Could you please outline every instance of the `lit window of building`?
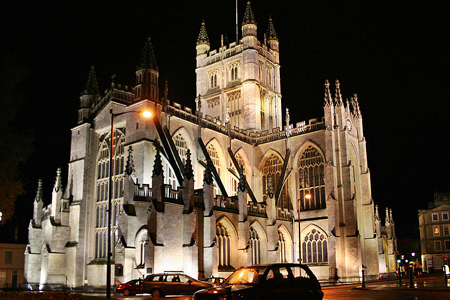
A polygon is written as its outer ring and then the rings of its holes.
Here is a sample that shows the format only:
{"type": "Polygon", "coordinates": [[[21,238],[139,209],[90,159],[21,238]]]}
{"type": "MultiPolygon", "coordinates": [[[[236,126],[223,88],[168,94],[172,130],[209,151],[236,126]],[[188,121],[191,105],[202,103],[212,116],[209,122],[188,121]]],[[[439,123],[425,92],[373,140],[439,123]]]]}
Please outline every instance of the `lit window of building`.
{"type": "Polygon", "coordinates": [[[298,185],[299,189],[299,197],[301,204],[301,210],[310,210],[326,208],[325,193],[324,170],[324,160],[322,156],[316,148],[309,146],[300,157],[298,161],[298,175],[299,181],[298,185]],[[304,196],[308,194],[312,196],[308,199],[304,196]]]}
{"type": "Polygon", "coordinates": [[[302,263],[320,263],[328,261],[328,252],[327,245],[328,247],[326,235],[317,229],[312,229],[309,233],[304,236],[302,244],[302,263]]]}

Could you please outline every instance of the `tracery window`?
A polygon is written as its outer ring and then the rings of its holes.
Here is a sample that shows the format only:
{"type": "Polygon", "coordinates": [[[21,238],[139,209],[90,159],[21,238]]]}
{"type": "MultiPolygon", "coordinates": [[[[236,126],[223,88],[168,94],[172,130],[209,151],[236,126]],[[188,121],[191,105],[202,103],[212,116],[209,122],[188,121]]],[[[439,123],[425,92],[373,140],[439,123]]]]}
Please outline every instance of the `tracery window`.
{"type": "Polygon", "coordinates": [[[124,164],[125,159],[124,152],[125,134],[124,129],[120,128],[114,131],[114,144],[112,182],[113,186],[109,187],[110,158],[110,136],[106,136],[99,146],[97,162],[97,190],[95,209],[95,222],[96,226],[95,231],[95,258],[105,258],[107,250],[107,233],[108,219],[109,215],[107,210],[108,206],[109,190],[111,188],[112,196],[111,204],[112,216],[111,224],[112,246],[116,244],[118,237],[118,217],[123,198],[124,164]]]}
{"type": "Polygon", "coordinates": [[[286,241],[284,236],[282,232],[278,231],[278,244],[279,256],[279,260],[282,264],[283,263],[287,262],[287,256],[286,245],[286,241]]]}
{"type": "MultiPolygon", "coordinates": [[[[262,179],[263,187],[263,194],[268,196],[269,192],[269,187],[270,181],[272,186],[272,193],[276,193],[277,188],[281,179],[281,175],[283,164],[282,160],[273,153],[266,161],[263,170],[263,175],[262,179]]],[[[280,196],[278,200],[277,206],[282,209],[291,209],[292,207],[290,202],[288,182],[286,182],[281,192],[280,196]]]]}
{"type": "Polygon", "coordinates": [[[298,176],[299,180],[298,184],[299,192],[299,197],[301,205],[301,210],[307,210],[322,209],[326,208],[325,193],[324,170],[324,160],[322,156],[316,148],[311,146],[308,146],[299,159],[298,164],[298,176]],[[309,199],[304,195],[312,195],[309,199]]]}
{"type": "Polygon", "coordinates": [[[305,235],[302,244],[302,263],[317,263],[328,262],[327,238],[325,234],[317,229],[312,229],[309,233],[305,235]]]}
{"type": "MultiPolygon", "coordinates": [[[[219,176],[220,178],[221,174],[220,160],[218,152],[215,147],[212,143],[211,143],[207,145],[207,151],[212,161],[213,165],[214,165],[219,176]]],[[[217,184],[214,184],[214,196],[215,196],[220,193],[219,188],[218,190],[217,184]]]]}
{"type": "Polygon", "coordinates": [[[218,223],[216,227],[216,239],[218,251],[219,265],[220,266],[227,267],[225,266],[230,266],[230,248],[231,240],[230,235],[229,235],[227,230],[223,224],[219,223],[218,223]]]}
{"type": "Polygon", "coordinates": [[[239,92],[235,92],[227,94],[230,122],[232,126],[240,127],[242,124],[242,106],[241,93],[239,92]]]}
{"type": "Polygon", "coordinates": [[[186,141],[183,137],[181,133],[178,133],[174,138],[174,142],[178,153],[182,162],[184,165],[186,164],[187,152],[188,149],[186,141]]]}
{"type": "MultiPolygon", "coordinates": [[[[230,168],[234,171],[237,177],[233,176],[230,176],[230,180],[231,186],[232,195],[237,195],[238,191],[239,177],[239,170],[236,170],[233,163],[231,162],[230,168]]],[[[244,166],[244,161],[242,157],[238,152],[235,156],[237,162],[239,167],[244,166]]],[[[244,169],[244,175],[246,172],[244,167],[244,169]]]]}
{"type": "Polygon", "coordinates": [[[260,258],[261,244],[260,239],[256,230],[252,227],[250,229],[250,244],[251,250],[252,264],[259,264],[260,262],[260,258]]]}

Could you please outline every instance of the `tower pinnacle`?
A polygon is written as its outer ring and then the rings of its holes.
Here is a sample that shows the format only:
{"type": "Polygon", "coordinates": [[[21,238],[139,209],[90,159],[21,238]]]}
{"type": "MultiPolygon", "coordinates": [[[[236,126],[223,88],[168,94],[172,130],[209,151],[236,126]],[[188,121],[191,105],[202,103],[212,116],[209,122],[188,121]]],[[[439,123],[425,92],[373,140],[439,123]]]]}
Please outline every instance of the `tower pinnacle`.
{"type": "Polygon", "coordinates": [[[156,71],[158,71],[158,67],[156,61],[155,55],[153,49],[152,43],[150,37],[147,37],[147,38],[141,57],[140,61],[137,67],[138,71],[140,69],[152,69],[156,71]]]}

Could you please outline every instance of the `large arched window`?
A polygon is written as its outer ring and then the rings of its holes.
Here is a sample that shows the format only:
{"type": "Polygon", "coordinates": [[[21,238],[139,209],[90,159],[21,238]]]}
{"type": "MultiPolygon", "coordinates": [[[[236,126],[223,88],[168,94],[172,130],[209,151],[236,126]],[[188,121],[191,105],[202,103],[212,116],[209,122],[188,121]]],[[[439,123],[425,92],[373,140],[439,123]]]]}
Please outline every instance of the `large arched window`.
{"type": "Polygon", "coordinates": [[[231,238],[226,228],[223,224],[219,223],[218,223],[216,227],[216,240],[217,244],[218,252],[219,267],[226,267],[230,266],[230,254],[231,238]]]}
{"type": "Polygon", "coordinates": [[[114,144],[112,182],[113,186],[109,187],[110,158],[110,136],[106,136],[99,145],[97,160],[97,190],[95,209],[96,226],[95,231],[95,258],[105,258],[107,250],[107,228],[109,215],[107,211],[109,194],[109,189],[111,188],[112,196],[112,226],[111,230],[113,239],[112,243],[112,247],[116,244],[118,237],[118,217],[123,198],[124,188],[124,165],[125,159],[124,150],[125,136],[124,129],[120,128],[114,131],[114,144]]]}
{"type": "Polygon", "coordinates": [[[137,235],[136,240],[136,252],[135,254],[136,266],[141,267],[145,266],[145,247],[148,241],[147,236],[147,231],[148,230],[144,229],[137,235]]]}
{"type": "Polygon", "coordinates": [[[175,135],[173,139],[178,153],[182,162],[184,165],[186,164],[187,152],[188,149],[186,141],[183,137],[181,133],[179,133],[175,135]]]}
{"type": "Polygon", "coordinates": [[[302,243],[302,263],[319,263],[328,262],[328,258],[327,239],[326,235],[318,229],[313,229],[304,236],[302,243]]]}
{"type": "Polygon", "coordinates": [[[324,159],[318,150],[315,147],[309,146],[307,148],[299,158],[298,163],[298,176],[299,180],[298,184],[299,192],[299,197],[301,204],[301,209],[306,210],[321,209],[326,208],[325,193],[324,170],[324,159]],[[304,196],[308,194],[312,196],[308,198],[304,196]]]}
{"type": "MultiPolygon", "coordinates": [[[[210,144],[208,144],[206,148],[208,153],[217,172],[220,178],[221,174],[221,171],[219,154],[215,147],[211,142],[210,144]]],[[[220,194],[219,187],[218,189],[217,184],[214,184],[214,197],[219,194],[220,194]]]]}
{"type": "Polygon", "coordinates": [[[256,230],[252,227],[250,229],[250,244],[251,250],[252,264],[259,264],[260,262],[261,243],[260,240],[259,236],[256,230]]]}
{"type": "MultiPolygon", "coordinates": [[[[266,161],[263,170],[263,179],[262,177],[263,185],[263,194],[267,196],[270,192],[269,186],[271,181],[272,189],[271,193],[276,193],[277,188],[281,179],[281,175],[283,164],[282,160],[273,153],[266,161]]],[[[290,200],[288,190],[289,190],[288,186],[288,182],[286,182],[279,198],[277,206],[282,209],[288,209],[292,208],[290,204],[290,200]]]]}

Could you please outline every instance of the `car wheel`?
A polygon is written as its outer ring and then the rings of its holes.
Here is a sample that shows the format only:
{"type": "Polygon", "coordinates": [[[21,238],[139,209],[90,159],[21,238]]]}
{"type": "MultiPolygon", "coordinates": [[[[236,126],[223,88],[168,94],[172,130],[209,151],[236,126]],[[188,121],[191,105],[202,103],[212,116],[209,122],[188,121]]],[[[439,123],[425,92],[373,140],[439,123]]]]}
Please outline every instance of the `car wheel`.
{"type": "Polygon", "coordinates": [[[123,295],[126,296],[130,296],[131,294],[130,290],[128,289],[124,289],[123,291],[123,295]]]}
{"type": "Polygon", "coordinates": [[[151,294],[153,298],[158,298],[163,297],[163,296],[160,290],[158,289],[156,289],[152,291],[151,294]]]}

